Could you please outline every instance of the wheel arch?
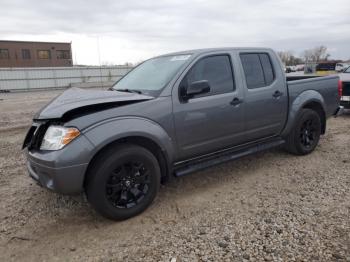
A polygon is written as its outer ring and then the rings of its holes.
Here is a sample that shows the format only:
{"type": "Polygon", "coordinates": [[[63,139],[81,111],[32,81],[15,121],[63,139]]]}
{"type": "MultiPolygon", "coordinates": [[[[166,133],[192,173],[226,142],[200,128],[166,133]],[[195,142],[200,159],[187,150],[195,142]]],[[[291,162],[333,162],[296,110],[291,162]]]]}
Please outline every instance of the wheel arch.
{"type": "Polygon", "coordinates": [[[169,180],[171,172],[168,157],[166,153],[156,142],[149,138],[141,136],[127,136],[115,140],[107,144],[100,148],[95,153],[90,160],[85,174],[84,181],[84,189],[86,185],[87,175],[91,167],[100,156],[107,151],[117,147],[118,145],[127,144],[132,144],[141,146],[148,150],[155,156],[158,161],[160,167],[162,183],[164,183],[169,180]]]}
{"type": "Polygon", "coordinates": [[[99,155],[117,145],[123,143],[129,143],[141,146],[147,149],[154,154],[158,161],[162,172],[162,181],[169,179],[171,172],[171,163],[173,163],[174,153],[174,147],[172,138],[159,124],[151,120],[138,117],[121,117],[123,118],[110,119],[106,121],[98,123],[94,126],[84,131],[84,134],[94,147],[87,162],[88,166],[85,176],[84,181],[86,180],[86,174],[88,173],[91,166],[99,155]]]}
{"type": "Polygon", "coordinates": [[[326,130],[326,117],[325,102],[321,94],[314,90],[307,90],[298,95],[293,101],[290,105],[289,110],[288,119],[285,127],[281,135],[282,137],[286,137],[294,126],[297,118],[301,110],[306,108],[314,110],[320,116],[321,122],[321,134],[324,134],[326,130]]]}

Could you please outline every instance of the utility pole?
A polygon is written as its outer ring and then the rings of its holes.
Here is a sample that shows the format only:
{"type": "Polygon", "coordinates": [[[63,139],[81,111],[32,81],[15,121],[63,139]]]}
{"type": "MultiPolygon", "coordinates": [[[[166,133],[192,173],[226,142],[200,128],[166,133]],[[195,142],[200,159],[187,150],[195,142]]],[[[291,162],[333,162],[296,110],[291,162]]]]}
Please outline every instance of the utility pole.
{"type": "Polygon", "coordinates": [[[101,62],[100,49],[99,40],[99,36],[97,36],[97,46],[98,56],[98,60],[100,68],[100,76],[101,88],[103,88],[103,84],[102,73],[102,67],[101,62]]]}

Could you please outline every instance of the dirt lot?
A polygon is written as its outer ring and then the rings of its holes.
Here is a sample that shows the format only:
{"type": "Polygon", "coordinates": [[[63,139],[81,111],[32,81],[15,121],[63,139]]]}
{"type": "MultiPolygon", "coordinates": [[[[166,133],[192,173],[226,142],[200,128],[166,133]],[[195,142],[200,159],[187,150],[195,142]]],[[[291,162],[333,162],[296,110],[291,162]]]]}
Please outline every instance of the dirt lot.
{"type": "Polygon", "coordinates": [[[303,157],[292,156],[279,149],[272,150],[177,179],[163,186],[154,204],[145,213],[124,222],[113,222],[102,218],[91,209],[83,196],[67,197],[57,195],[39,187],[27,176],[24,157],[19,149],[33,114],[50,99],[61,91],[47,92],[12,94],[0,94],[0,261],[18,260],[25,261],[74,261],[78,260],[105,261],[220,261],[350,261],[349,247],[350,239],[350,113],[336,119],[329,119],[327,134],[321,138],[320,145],[313,154],[303,157]]]}

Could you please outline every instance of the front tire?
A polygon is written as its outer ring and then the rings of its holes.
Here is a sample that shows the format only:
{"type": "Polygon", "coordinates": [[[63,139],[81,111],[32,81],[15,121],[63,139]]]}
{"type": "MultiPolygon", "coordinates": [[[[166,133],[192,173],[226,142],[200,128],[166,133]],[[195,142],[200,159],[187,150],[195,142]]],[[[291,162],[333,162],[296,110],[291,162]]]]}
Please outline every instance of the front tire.
{"type": "Polygon", "coordinates": [[[158,162],[154,155],[149,151],[141,146],[130,144],[125,144],[112,147],[100,154],[94,162],[87,175],[86,192],[88,200],[98,213],[109,219],[118,220],[123,220],[134,216],[144,211],[153,201],[159,190],[161,174],[158,162]]]}
{"type": "Polygon", "coordinates": [[[298,115],[294,126],[287,138],[286,145],[286,149],[291,153],[298,155],[305,155],[311,153],[316,147],[319,141],[321,132],[321,122],[320,117],[318,113],[311,109],[302,109],[298,115]]]}

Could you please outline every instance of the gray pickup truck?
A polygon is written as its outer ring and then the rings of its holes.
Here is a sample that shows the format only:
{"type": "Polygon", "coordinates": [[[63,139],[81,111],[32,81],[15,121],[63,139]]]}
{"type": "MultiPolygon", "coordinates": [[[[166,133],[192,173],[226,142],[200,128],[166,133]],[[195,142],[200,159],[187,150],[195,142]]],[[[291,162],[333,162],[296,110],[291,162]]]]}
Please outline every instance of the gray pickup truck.
{"type": "Polygon", "coordinates": [[[259,48],[222,48],[179,52],[160,56],[150,59],[137,66],[107,91],[86,90],[71,88],[56,98],[35,115],[32,126],[28,132],[23,145],[28,159],[27,166],[31,177],[44,187],[63,194],[85,192],[90,203],[99,213],[110,219],[121,220],[137,215],[148,207],[156,197],[160,184],[175,176],[179,176],[266,149],[282,145],[290,152],[297,155],[304,155],[313,151],[326,130],[326,118],[339,113],[338,76],[331,76],[305,79],[301,76],[290,79],[286,78],[279,58],[271,49],[259,48]]]}

